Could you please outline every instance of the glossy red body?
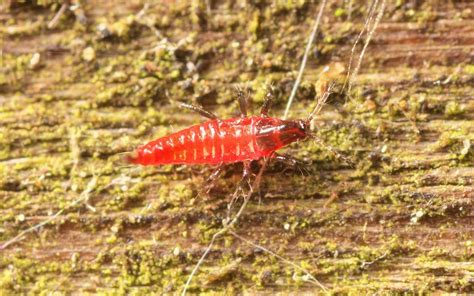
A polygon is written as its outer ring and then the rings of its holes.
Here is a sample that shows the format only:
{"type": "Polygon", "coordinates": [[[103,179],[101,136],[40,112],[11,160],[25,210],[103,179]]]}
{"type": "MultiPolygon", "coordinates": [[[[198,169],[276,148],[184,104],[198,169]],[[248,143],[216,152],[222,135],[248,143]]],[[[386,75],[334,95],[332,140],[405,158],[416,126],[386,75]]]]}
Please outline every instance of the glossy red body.
{"type": "Polygon", "coordinates": [[[273,152],[293,142],[306,138],[306,123],[300,120],[293,121],[264,116],[249,116],[251,117],[234,118],[223,120],[217,119],[204,122],[150,142],[140,147],[132,154],[127,157],[129,161],[136,164],[147,165],[180,164],[214,164],[231,163],[259,159],[263,157],[271,156],[273,152]]]}

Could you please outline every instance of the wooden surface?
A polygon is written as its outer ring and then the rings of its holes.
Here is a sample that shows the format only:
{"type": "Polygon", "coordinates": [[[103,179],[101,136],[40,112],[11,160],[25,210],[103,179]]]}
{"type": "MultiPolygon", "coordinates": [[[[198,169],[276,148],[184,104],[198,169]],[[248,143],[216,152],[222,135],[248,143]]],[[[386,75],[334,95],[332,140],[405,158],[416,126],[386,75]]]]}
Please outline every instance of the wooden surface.
{"type": "MultiPolygon", "coordinates": [[[[208,195],[196,197],[213,167],[203,166],[127,167],[117,162],[119,152],[129,151],[140,144],[203,120],[194,114],[176,107],[178,101],[200,104],[225,118],[237,115],[234,86],[247,82],[252,91],[254,112],[258,112],[266,83],[274,82],[277,98],[272,114],[282,115],[318,6],[300,1],[255,5],[246,0],[232,6],[231,1],[168,1],[152,4],[143,12],[143,1],[92,1],[73,13],[69,10],[54,24],[49,23],[61,6],[47,2],[40,5],[3,2],[0,17],[0,228],[0,293],[4,295],[24,293],[66,294],[99,293],[177,293],[226,215],[230,197],[239,182],[241,166],[230,166],[208,195]],[[39,223],[44,224],[22,234],[39,223]]],[[[395,292],[474,292],[474,165],[474,4],[469,1],[400,1],[399,6],[389,3],[364,59],[348,103],[334,96],[315,121],[316,132],[326,143],[354,161],[353,168],[311,140],[291,146],[286,152],[310,163],[304,173],[274,162],[264,175],[261,198],[254,197],[233,230],[239,235],[309,270],[329,291],[354,293],[395,292]]],[[[247,293],[322,293],[298,269],[229,234],[219,239],[190,286],[190,292],[247,293]]],[[[319,75],[324,66],[348,65],[351,48],[364,23],[367,7],[360,1],[328,1],[319,38],[289,117],[304,117],[313,105],[316,93],[327,77],[319,75]]],[[[344,74],[328,77],[341,85],[344,74]]]]}

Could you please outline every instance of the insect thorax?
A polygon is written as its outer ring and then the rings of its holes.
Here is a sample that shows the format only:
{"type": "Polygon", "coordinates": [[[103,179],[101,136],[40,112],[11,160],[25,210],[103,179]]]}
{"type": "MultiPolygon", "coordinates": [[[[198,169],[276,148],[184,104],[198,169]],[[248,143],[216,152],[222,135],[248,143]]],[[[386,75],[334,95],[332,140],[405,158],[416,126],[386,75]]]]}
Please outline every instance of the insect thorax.
{"type": "Polygon", "coordinates": [[[261,151],[269,152],[277,150],[289,144],[303,139],[307,137],[307,132],[306,123],[301,120],[280,120],[282,119],[267,117],[269,118],[262,118],[256,125],[256,143],[261,151]]]}

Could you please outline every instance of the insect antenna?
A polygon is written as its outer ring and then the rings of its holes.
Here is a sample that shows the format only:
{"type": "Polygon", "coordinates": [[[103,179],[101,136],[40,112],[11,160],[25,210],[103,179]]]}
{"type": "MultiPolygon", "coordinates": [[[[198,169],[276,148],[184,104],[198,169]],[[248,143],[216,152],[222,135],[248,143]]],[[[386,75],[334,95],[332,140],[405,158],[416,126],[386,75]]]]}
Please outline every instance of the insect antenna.
{"type": "Polygon", "coordinates": [[[327,150],[336,156],[336,158],[341,159],[345,162],[352,168],[356,167],[355,166],[355,165],[354,161],[353,161],[347,157],[344,156],[335,150],[335,148],[331,146],[326,144],[322,139],[317,136],[313,134],[309,134],[309,137],[314,140],[320,145],[327,150]]]}
{"type": "Polygon", "coordinates": [[[342,89],[343,93],[350,77],[352,68],[353,60],[355,53],[356,47],[360,40],[363,34],[366,30],[371,20],[372,20],[375,9],[374,10],[376,2],[377,1],[373,1],[370,6],[367,18],[366,19],[364,26],[360,32],[359,33],[352,47],[351,52],[350,59],[349,59],[347,72],[342,89]]]}
{"type": "Polygon", "coordinates": [[[351,51],[351,55],[349,63],[348,71],[343,87],[342,92],[344,92],[347,84],[348,86],[347,93],[350,93],[353,83],[356,78],[361,66],[362,60],[373,35],[383,15],[385,8],[386,0],[382,0],[379,7],[379,0],[374,0],[370,6],[368,15],[366,21],[362,30],[359,34],[353,46],[351,51]],[[352,62],[355,50],[355,48],[361,37],[367,29],[367,34],[365,42],[361,51],[356,65],[353,72],[351,73],[352,62]],[[374,15],[377,9],[378,7],[378,12],[374,21],[374,15]]]}
{"type": "MultiPolygon", "coordinates": [[[[331,82],[328,87],[327,89],[320,98],[319,98],[315,107],[309,115],[307,119],[306,120],[306,124],[309,124],[314,118],[321,110],[325,104],[329,96],[331,95],[334,84],[335,83],[331,82]]],[[[324,141],[314,134],[310,133],[307,135],[314,140],[320,145],[327,150],[334,154],[337,158],[341,159],[345,162],[351,167],[355,167],[354,162],[346,157],[337,152],[333,147],[324,143],[324,141]]]]}
{"type": "Polygon", "coordinates": [[[323,93],[318,100],[316,105],[312,112],[309,115],[306,120],[307,125],[308,124],[312,121],[316,114],[318,114],[324,105],[328,98],[332,92],[332,89],[334,85],[333,81],[329,86],[327,90],[323,93]]]}

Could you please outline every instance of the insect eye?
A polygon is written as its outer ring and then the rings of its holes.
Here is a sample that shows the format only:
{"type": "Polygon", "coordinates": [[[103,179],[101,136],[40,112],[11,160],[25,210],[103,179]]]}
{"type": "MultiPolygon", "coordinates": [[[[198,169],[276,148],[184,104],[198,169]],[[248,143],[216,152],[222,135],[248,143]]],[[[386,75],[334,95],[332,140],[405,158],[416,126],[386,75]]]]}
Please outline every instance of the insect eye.
{"type": "Polygon", "coordinates": [[[308,128],[308,126],[302,121],[300,122],[299,123],[299,128],[302,132],[306,132],[308,128]]]}

